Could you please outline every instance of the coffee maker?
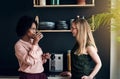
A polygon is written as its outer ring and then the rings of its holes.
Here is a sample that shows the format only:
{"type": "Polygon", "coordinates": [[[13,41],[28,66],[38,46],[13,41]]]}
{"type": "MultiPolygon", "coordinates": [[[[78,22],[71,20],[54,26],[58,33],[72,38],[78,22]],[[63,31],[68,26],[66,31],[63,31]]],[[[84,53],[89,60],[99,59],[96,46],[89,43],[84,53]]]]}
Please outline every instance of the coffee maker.
{"type": "Polygon", "coordinates": [[[49,71],[52,72],[59,72],[63,71],[63,54],[53,54],[55,53],[51,54],[51,58],[49,60],[49,71]]]}

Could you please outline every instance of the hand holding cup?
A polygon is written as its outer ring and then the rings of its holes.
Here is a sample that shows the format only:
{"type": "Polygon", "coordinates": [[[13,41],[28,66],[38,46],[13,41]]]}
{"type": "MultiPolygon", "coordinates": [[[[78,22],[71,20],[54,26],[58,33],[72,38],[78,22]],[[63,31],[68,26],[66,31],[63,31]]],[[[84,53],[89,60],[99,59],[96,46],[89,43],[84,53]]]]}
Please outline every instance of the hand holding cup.
{"type": "Polygon", "coordinates": [[[50,53],[45,53],[42,55],[44,59],[50,59],[51,55],[50,53]]]}
{"type": "Polygon", "coordinates": [[[33,44],[35,44],[33,45],[38,44],[39,41],[41,41],[39,40],[43,38],[43,34],[39,32],[37,32],[34,36],[33,40],[34,38],[33,44]]]}

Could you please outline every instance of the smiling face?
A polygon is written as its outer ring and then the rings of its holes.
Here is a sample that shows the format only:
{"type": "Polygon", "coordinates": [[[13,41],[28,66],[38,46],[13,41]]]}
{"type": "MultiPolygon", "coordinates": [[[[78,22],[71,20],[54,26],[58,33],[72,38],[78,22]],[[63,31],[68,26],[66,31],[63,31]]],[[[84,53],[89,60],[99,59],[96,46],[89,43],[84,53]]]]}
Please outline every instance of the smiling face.
{"type": "Polygon", "coordinates": [[[71,30],[72,33],[75,38],[76,34],[77,36],[78,30],[76,26],[75,23],[72,23],[71,30]]]}

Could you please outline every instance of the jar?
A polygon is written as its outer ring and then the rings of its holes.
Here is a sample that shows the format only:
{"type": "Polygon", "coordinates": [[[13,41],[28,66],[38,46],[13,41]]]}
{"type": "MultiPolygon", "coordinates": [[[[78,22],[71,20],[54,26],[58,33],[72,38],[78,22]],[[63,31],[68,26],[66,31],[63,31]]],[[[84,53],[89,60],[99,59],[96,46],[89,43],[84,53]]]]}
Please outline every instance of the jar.
{"type": "Polygon", "coordinates": [[[86,4],[86,0],[77,0],[77,4],[81,5],[85,5],[86,4]]]}
{"type": "Polygon", "coordinates": [[[51,0],[51,5],[59,5],[59,0],[51,0]]]}
{"type": "Polygon", "coordinates": [[[72,23],[74,20],[75,19],[70,19],[70,29],[72,27],[72,23]]]}
{"type": "Polygon", "coordinates": [[[68,50],[67,53],[67,67],[68,71],[71,71],[71,50],[68,50]]]}
{"type": "Polygon", "coordinates": [[[40,0],[40,4],[41,6],[45,6],[46,4],[46,0],[40,0]]]}

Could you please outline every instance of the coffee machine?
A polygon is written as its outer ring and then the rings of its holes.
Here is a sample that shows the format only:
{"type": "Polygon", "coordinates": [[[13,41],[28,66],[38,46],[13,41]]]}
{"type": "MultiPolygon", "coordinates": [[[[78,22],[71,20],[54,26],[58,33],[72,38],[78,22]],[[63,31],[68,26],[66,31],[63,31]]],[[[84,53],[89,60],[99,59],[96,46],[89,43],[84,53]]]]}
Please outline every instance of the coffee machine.
{"type": "Polygon", "coordinates": [[[49,60],[49,71],[52,72],[59,72],[63,71],[63,54],[53,54],[55,53],[51,54],[51,58],[49,60]]]}

